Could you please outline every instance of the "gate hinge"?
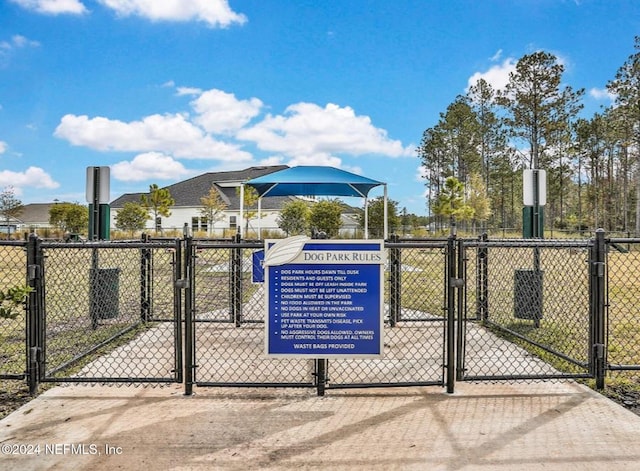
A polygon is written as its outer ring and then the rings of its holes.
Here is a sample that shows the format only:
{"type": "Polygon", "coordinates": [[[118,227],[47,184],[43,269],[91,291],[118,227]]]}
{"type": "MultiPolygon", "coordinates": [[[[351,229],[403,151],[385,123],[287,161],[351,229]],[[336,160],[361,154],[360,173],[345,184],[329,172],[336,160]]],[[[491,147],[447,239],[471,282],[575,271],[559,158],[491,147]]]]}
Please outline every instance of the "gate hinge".
{"type": "Polygon", "coordinates": [[[28,280],[31,281],[35,280],[40,277],[39,276],[39,266],[35,264],[30,264],[32,265],[28,265],[28,280]]]}
{"type": "Polygon", "coordinates": [[[604,277],[605,269],[605,263],[603,262],[594,262],[593,265],[593,274],[599,278],[604,277]]]}
{"type": "Polygon", "coordinates": [[[464,285],[464,279],[462,278],[450,278],[450,283],[452,287],[457,288],[462,288],[464,285]]]}
{"type": "Polygon", "coordinates": [[[597,359],[604,359],[605,348],[604,344],[596,344],[594,345],[595,349],[595,354],[597,359]]]}
{"type": "Polygon", "coordinates": [[[175,281],[175,287],[179,289],[185,289],[187,288],[189,284],[189,281],[190,280],[182,278],[184,279],[179,279],[175,281]]]}

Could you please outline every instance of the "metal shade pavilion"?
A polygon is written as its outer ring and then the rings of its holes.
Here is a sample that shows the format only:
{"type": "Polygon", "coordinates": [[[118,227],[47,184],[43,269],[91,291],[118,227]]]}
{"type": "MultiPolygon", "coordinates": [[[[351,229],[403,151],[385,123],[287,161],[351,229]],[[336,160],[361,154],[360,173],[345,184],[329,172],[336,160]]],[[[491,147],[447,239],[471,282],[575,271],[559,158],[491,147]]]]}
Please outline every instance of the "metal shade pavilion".
{"type": "Polygon", "coordinates": [[[385,183],[374,180],[333,167],[323,166],[297,166],[282,170],[247,181],[241,186],[240,197],[240,226],[241,236],[243,236],[244,202],[244,185],[252,186],[259,194],[258,205],[258,216],[260,213],[262,196],[333,196],[360,197],[365,199],[365,238],[368,238],[368,210],[367,206],[369,190],[382,184],[384,188],[384,227],[383,231],[384,239],[387,239],[388,232],[387,217],[387,187],[385,183]]]}

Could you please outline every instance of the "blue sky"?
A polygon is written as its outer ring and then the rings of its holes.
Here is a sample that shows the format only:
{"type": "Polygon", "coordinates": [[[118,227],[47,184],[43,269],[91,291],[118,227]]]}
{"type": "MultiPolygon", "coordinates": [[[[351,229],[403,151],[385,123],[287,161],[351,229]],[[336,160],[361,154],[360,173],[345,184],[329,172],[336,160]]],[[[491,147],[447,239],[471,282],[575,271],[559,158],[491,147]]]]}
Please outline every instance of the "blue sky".
{"type": "MultiPolygon", "coordinates": [[[[85,203],[86,166],[111,166],[111,199],[124,193],[146,191],[151,183],[165,186],[208,171],[238,170],[255,165],[331,165],[387,183],[389,197],[414,214],[427,215],[425,190],[415,149],[425,129],[436,124],[440,113],[481,76],[500,89],[519,57],[540,50],[554,53],[565,66],[564,84],[586,89],[583,115],[588,117],[611,102],[604,86],[633,52],[634,36],[640,34],[640,2],[633,0],[217,0],[0,0],[0,189],[11,185],[22,203],[65,201],[85,203]]],[[[381,190],[373,190],[370,197],[381,196],[381,190]]]]}

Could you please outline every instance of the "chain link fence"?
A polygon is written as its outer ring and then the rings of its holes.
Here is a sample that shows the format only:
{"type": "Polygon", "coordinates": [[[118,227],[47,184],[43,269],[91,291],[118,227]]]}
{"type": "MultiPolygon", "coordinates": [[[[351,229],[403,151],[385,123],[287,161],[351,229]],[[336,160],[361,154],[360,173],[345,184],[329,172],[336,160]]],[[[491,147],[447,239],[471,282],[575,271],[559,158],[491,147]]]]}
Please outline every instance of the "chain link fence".
{"type": "Polygon", "coordinates": [[[640,239],[609,239],[607,254],[607,298],[606,303],[608,307],[607,332],[607,367],[614,374],[618,376],[625,376],[634,381],[638,381],[640,374],[640,239]]]}
{"type": "Polygon", "coordinates": [[[462,241],[460,260],[466,287],[460,310],[458,365],[458,379],[524,379],[589,376],[590,360],[590,274],[589,263],[590,241],[481,241],[462,241]]]}
{"type": "MultiPolygon", "coordinates": [[[[24,311],[18,308],[8,317],[0,317],[0,379],[7,380],[17,380],[24,379],[27,366],[27,332],[28,328],[27,321],[24,311]]],[[[27,284],[26,242],[20,241],[0,241],[0,292],[6,294],[8,290],[16,286],[23,286],[27,284]]]]}
{"type": "Polygon", "coordinates": [[[27,283],[35,289],[29,297],[26,315],[0,320],[0,380],[28,380],[31,386],[40,382],[84,382],[145,383],[182,382],[184,373],[187,394],[193,386],[301,386],[321,389],[407,385],[452,385],[457,380],[507,380],[596,377],[605,371],[637,380],[640,367],[640,239],[604,239],[602,233],[599,240],[515,240],[459,239],[416,241],[393,238],[385,243],[383,326],[384,355],[377,358],[275,358],[265,355],[266,292],[260,279],[262,242],[194,240],[149,240],[126,242],[63,243],[38,240],[0,242],[0,290],[27,283]]]}
{"type": "Polygon", "coordinates": [[[44,292],[42,362],[41,381],[85,382],[90,381],[111,382],[122,381],[169,382],[178,380],[181,346],[181,326],[175,289],[174,284],[177,260],[180,255],[180,245],[177,241],[173,243],[101,243],[79,244],[42,243],[42,267],[44,292]]]}
{"type": "Polygon", "coordinates": [[[384,327],[383,331],[384,355],[378,359],[343,359],[329,360],[327,368],[327,389],[335,388],[392,385],[444,385],[447,331],[446,300],[446,242],[414,243],[416,242],[396,240],[385,244],[388,254],[385,276],[384,297],[384,327]]]}
{"type": "Polygon", "coordinates": [[[314,360],[270,358],[265,356],[265,294],[262,283],[253,282],[254,268],[253,256],[263,248],[263,244],[241,243],[209,243],[205,241],[195,241],[191,249],[193,286],[194,291],[192,315],[194,326],[193,346],[194,358],[194,382],[199,385],[210,385],[313,386],[315,376],[315,364],[314,360]]]}

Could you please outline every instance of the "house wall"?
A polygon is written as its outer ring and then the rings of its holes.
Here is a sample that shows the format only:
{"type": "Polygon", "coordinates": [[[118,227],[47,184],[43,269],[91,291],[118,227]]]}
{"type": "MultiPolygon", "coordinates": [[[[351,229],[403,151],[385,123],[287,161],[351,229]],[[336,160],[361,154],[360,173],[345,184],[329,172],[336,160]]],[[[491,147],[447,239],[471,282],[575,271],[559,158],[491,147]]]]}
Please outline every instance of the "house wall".
{"type": "MultiPolygon", "coordinates": [[[[192,218],[202,218],[201,208],[192,208],[181,207],[171,209],[171,215],[168,217],[162,217],[161,226],[164,231],[183,231],[185,222],[192,231],[192,218]]],[[[248,229],[250,233],[258,233],[259,229],[272,232],[282,232],[278,226],[277,219],[280,212],[271,210],[267,212],[263,210],[261,219],[255,218],[250,219],[248,229]]],[[[239,211],[225,211],[224,216],[209,229],[209,235],[216,237],[222,237],[225,230],[233,229],[231,219],[234,216],[237,224],[239,220],[239,211]]],[[[355,237],[357,234],[357,223],[354,219],[344,214],[342,218],[343,224],[339,234],[344,237],[355,237]]],[[[115,218],[118,210],[111,208],[110,221],[111,231],[116,230],[115,225],[115,218]]],[[[155,231],[155,225],[153,219],[148,219],[145,229],[147,231],[155,231]]]]}
{"type": "MultiPolygon", "coordinates": [[[[186,207],[174,208],[171,209],[171,216],[161,218],[161,226],[163,230],[170,231],[182,231],[186,222],[190,229],[193,229],[193,218],[202,219],[201,208],[186,207]]],[[[277,220],[279,212],[275,211],[262,211],[262,217],[260,221],[256,218],[249,219],[249,231],[253,232],[257,232],[260,227],[264,230],[279,230],[277,220]]],[[[232,218],[235,218],[235,224],[239,224],[239,211],[225,211],[223,216],[210,227],[209,231],[212,236],[222,236],[225,230],[234,228],[232,218]]],[[[116,230],[115,225],[115,220],[118,210],[112,208],[110,216],[110,225],[112,230],[116,230]]],[[[148,219],[144,230],[151,231],[155,230],[155,221],[152,219],[148,219]]]]}

